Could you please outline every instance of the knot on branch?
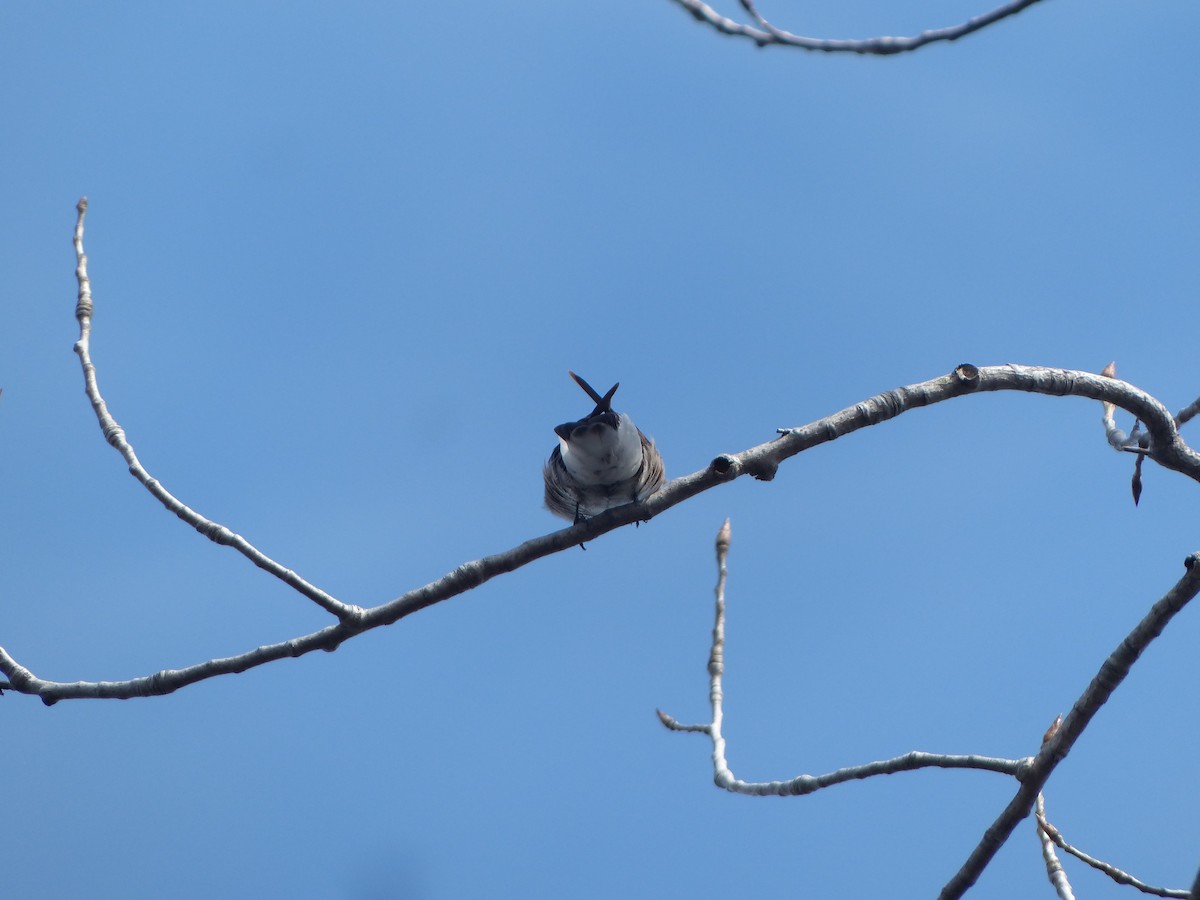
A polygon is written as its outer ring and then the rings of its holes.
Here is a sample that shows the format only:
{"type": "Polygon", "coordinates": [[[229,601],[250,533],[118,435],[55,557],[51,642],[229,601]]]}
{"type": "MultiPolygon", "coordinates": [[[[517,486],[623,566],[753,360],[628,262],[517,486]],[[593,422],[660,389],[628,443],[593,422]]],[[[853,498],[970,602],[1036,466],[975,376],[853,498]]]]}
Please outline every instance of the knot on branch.
{"type": "Polygon", "coordinates": [[[768,457],[753,457],[744,460],[729,454],[722,454],[711,461],[709,465],[710,471],[724,481],[730,481],[738,477],[742,474],[749,474],[757,480],[772,481],[778,469],[778,462],[768,457]]]}
{"type": "Polygon", "coordinates": [[[788,793],[797,796],[803,796],[814,792],[819,789],[820,785],[817,779],[809,775],[802,775],[796,777],[787,783],[788,793]]]}
{"type": "Polygon", "coordinates": [[[722,480],[732,480],[738,476],[741,472],[742,468],[741,464],[736,457],[728,454],[722,454],[711,461],[708,469],[722,480]]]}
{"type": "Polygon", "coordinates": [[[126,442],[124,430],[114,422],[104,427],[103,434],[106,442],[115,448],[119,448],[126,442]]]}
{"type": "Polygon", "coordinates": [[[964,363],[956,367],[953,374],[960,386],[967,390],[974,390],[979,387],[980,379],[979,368],[972,364],[964,363]]]}
{"type": "Polygon", "coordinates": [[[226,527],[217,523],[204,521],[206,522],[195,526],[197,531],[214,543],[224,546],[230,545],[234,543],[234,533],[226,527]]]}

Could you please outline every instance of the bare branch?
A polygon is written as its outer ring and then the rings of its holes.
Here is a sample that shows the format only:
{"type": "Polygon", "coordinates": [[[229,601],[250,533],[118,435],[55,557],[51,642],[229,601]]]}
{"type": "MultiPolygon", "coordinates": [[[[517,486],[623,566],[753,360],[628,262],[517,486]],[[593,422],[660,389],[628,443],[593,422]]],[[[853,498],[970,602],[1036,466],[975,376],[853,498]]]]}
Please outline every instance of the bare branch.
{"type": "MultiPolygon", "coordinates": [[[[1057,719],[1046,732],[1040,752],[1033,759],[1010,760],[972,756],[950,756],[913,751],[901,757],[845,768],[820,776],[801,775],[788,781],[750,783],[737,780],[729,769],[721,727],[723,719],[723,694],[721,680],[724,670],[726,553],[728,549],[728,535],[724,528],[725,543],[718,542],[718,565],[717,608],[709,668],[712,721],[706,725],[683,726],[662,711],[659,718],[672,730],[708,733],[713,745],[714,780],[717,785],[732,792],[756,795],[801,795],[847,781],[927,767],[985,769],[1015,776],[1021,783],[1020,790],[985,834],[962,868],[939,894],[944,899],[962,897],[1040,797],[1042,787],[1094,716],[1128,674],[1137,659],[1173,618],[1200,590],[1200,552],[1185,559],[1186,573],[1154,606],[1107,659],[1065,719],[1057,719]]],[[[1063,898],[1070,896],[1070,888],[1063,877],[1054,851],[1042,842],[1049,875],[1063,898]]],[[[1046,835],[1051,835],[1047,822],[1046,835]]]]}
{"type": "MultiPolygon", "coordinates": [[[[126,681],[62,683],[39,679],[0,648],[0,669],[10,680],[0,687],[40,696],[48,704],[65,698],[127,698],[169,693],[206,678],[245,670],[288,656],[298,656],[319,649],[330,651],[358,633],[395,622],[419,610],[455,596],[545,556],[594,539],[617,528],[652,518],[697,494],[747,474],[764,481],[772,479],[781,461],[865,427],[879,424],[909,410],[981,391],[1015,390],[1060,396],[1071,395],[1112,402],[1138,416],[1150,426],[1150,456],[1158,462],[1200,481],[1200,457],[1179,438],[1171,416],[1157,400],[1125,382],[1077,371],[1013,365],[979,368],[964,363],[948,375],[880,394],[803,427],[781,430],[779,438],[739,453],[718,456],[704,470],[673,480],[645,501],[629,504],[497,554],[463,564],[440,579],[323,630],[234,656],[126,681]]],[[[96,393],[106,434],[121,435],[119,448],[132,465],[137,459],[96,393]]],[[[90,312],[90,292],[81,287],[80,304],[90,312]]],[[[157,482],[145,475],[151,493],[165,492],[157,482]]],[[[88,359],[84,372],[95,380],[88,359]]],[[[188,510],[198,524],[208,521],[188,510]]]]}
{"type": "Polygon", "coordinates": [[[1001,814],[986,831],[968,859],[939,895],[942,900],[961,897],[974,883],[1021,820],[1028,816],[1051,773],[1066,755],[1094,716],[1128,674],[1133,664],[1170,621],[1200,590],[1200,553],[1194,553],[1185,560],[1186,573],[1153,607],[1106,660],[1051,739],[1044,744],[1031,766],[1021,776],[1022,786],[1001,814]]]}
{"type": "Polygon", "coordinates": [[[684,724],[679,722],[669,715],[661,710],[656,710],[657,715],[662,724],[670,730],[682,732],[687,732],[710,733],[710,726],[707,724],[684,724]]]}
{"type": "MultiPolygon", "coordinates": [[[[1139,504],[1143,489],[1142,469],[1148,445],[1148,437],[1141,431],[1140,420],[1135,420],[1133,430],[1128,434],[1117,426],[1114,415],[1116,408],[1113,403],[1105,401],[1102,405],[1104,411],[1103,420],[1107,442],[1116,450],[1136,453],[1137,457],[1131,482],[1131,490],[1135,507],[1139,504]]],[[[1110,362],[1101,372],[1102,377],[1115,378],[1116,373],[1115,362],[1110,362]]],[[[1177,427],[1179,417],[1175,417],[1177,427]]]]}
{"type": "MultiPolygon", "coordinates": [[[[619,527],[650,519],[697,494],[747,474],[764,481],[772,479],[781,461],[865,427],[879,424],[909,410],[977,392],[1012,390],[1110,401],[1138,416],[1150,426],[1150,458],[1200,481],[1200,456],[1183,442],[1174,428],[1173,419],[1158,400],[1124,382],[1078,371],[1012,365],[980,368],[965,364],[946,376],[884,393],[805,426],[780,430],[779,438],[739,453],[718,456],[703,470],[671,481],[647,500],[611,509],[600,515],[497,554],[462,564],[444,577],[320,631],[234,656],[126,681],[61,683],[37,678],[0,648],[0,669],[10,680],[0,687],[40,696],[48,704],[65,698],[127,698],[169,693],[206,678],[242,671],[288,656],[298,656],[319,649],[330,651],[358,633],[395,622],[419,610],[458,595],[545,556],[594,539],[619,527]]],[[[110,440],[134,466],[137,459],[96,392],[93,404],[110,440]]],[[[137,464],[144,484],[157,496],[164,495],[191,516],[201,534],[206,520],[177,502],[137,464]]],[[[80,305],[90,313],[91,293],[81,286],[80,305]]],[[[85,374],[94,384],[94,371],[83,347],[85,374]]]]}
{"type": "MultiPolygon", "coordinates": [[[[331,651],[359,633],[394,623],[415,612],[465,592],[545,556],[585,543],[622,526],[650,519],[697,494],[747,474],[769,482],[782,461],[808,449],[922,406],[984,391],[1012,390],[1061,396],[1072,395],[1114,404],[1136,415],[1149,429],[1147,456],[1200,482],[1200,456],[1179,437],[1173,418],[1159,401],[1126,382],[1078,371],[1014,365],[980,368],[964,363],[948,375],[883,393],[805,426],[780,430],[778,438],[736,454],[720,454],[705,469],[671,481],[646,500],[617,507],[567,528],[529,541],[506,551],[462,564],[445,576],[368,610],[339,601],[269,558],[239,535],[186,507],[145,470],[99,392],[89,349],[93,303],[82,241],[86,198],[79,203],[75,239],[79,293],[76,315],[80,323],[80,338],[75,348],[81,360],[87,392],[107,441],[123,455],[132,474],[167,508],[214,542],[232,547],[339,618],[338,623],[312,633],[230,657],[123,681],[61,683],[39,678],[0,647],[0,671],[9,679],[0,688],[38,696],[48,705],[64,699],[141,697],[166,694],[210,677],[244,671],[275,660],[321,650],[331,651]]],[[[911,755],[870,765],[896,771],[933,765],[1011,770],[1015,761],[970,757],[938,757],[948,762],[929,761],[928,754],[911,755]]],[[[788,793],[803,793],[812,789],[806,776],[789,784],[788,793]]],[[[861,776],[842,770],[824,778],[835,782],[861,776]]]]}
{"type": "Polygon", "coordinates": [[[1175,426],[1174,419],[1161,402],[1132,385],[1114,378],[1078,371],[1012,364],[981,368],[964,363],[947,376],[883,393],[826,418],[799,428],[781,429],[779,441],[751,449],[734,458],[758,477],[768,480],[781,460],[816,445],[830,441],[856,430],[888,420],[906,411],[971,393],[1012,390],[1058,396],[1078,396],[1111,403],[1134,414],[1148,428],[1147,454],[1161,465],[1200,481],[1200,455],[1183,441],[1175,426]]]}
{"type": "Polygon", "coordinates": [[[786,781],[754,783],[737,780],[728,765],[726,754],[726,741],[722,733],[723,715],[723,688],[726,605],[725,601],[726,563],[731,533],[728,519],[719,532],[716,544],[718,579],[716,588],[715,617],[709,661],[711,720],[708,724],[682,725],[666,713],[658,712],[660,720],[669,730],[705,733],[709,735],[713,746],[714,781],[717,786],[734,793],[756,796],[793,796],[810,794],[827,787],[875,776],[928,768],[965,768],[985,770],[1020,777],[1021,772],[1031,763],[1031,759],[1017,760],[969,755],[951,755],[912,751],[899,757],[843,768],[820,776],[801,775],[786,781]]]}
{"type": "Polygon", "coordinates": [[[1194,417],[1200,410],[1200,397],[1199,397],[1175,415],[1175,419],[1177,427],[1184,424],[1194,417]]]}
{"type": "Polygon", "coordinates": [[[79,288],[76,316],[80,326],[80,336],[73,348],[81,361],[85,382],[85,389],[105,438],[126,460],[131,475],[170,511],[217,545],[231,546],[255,564],[318,604],[343,622],[353,623],[361,617],[363,609],[343,603],[265,555],[244,538],[222,525],[204,517],[181,502],[144,468],[127,438],[124,430],[111,415],[98,387],[95,367],[90,356],[91,326],[94,308],[83,243],[84,220],[87,209],[86,196],[77,203],[77,219],[73,240],[77,261],[76,275],[79,288]]]}
{"type": "Polygon", "coordinates": [[[1046,819],[1043,796],[1039,793],[1034,810],[1038,825],[1039,834],[1066,852],[1092,867],[1104,873],[1117,883],[1131,886],[1144,893],[1156,896],[1172,898],[1188,898],[1191,894],[1191,890],[1181,889],[1170,889],[1149,885],[1120,869],[1091,856],[1068,843],[1059,830],[1046,819]]]}
{"type": "Polygon", "coordinates": [[[738,0],[743,7],[757,23],[757,27],[738,22],[722,15],[701,0],[673,0],[697,20],[728,36],[749,39],[760,47],[773,45],[788,46],[811,51],[838,52],[878,55],[889,55],[916,50],[930,43],[956,40],[1018,13],[1040,0],[1014,0],[957,25],[923,31],[916,35],[905,37],[884,36],[865,39],[827,39],[801,36],[776,27],[760,14],[752,0],[738,0]]]}
{"type": "MultiPolygon", "coordinates": [[[[1055,845],[1044,829],[1038,825],[1037,834],[1041,847],[1049,881],[1054,888],[1060,900],[1075,900],[1075,896],[1055,850],[1055,845]]],[[[1036,813],[1040,824],[1043,820],[1043,814],[1044,806],[1043,795],[1039,792],[1036,803],[1036,813]]]]}

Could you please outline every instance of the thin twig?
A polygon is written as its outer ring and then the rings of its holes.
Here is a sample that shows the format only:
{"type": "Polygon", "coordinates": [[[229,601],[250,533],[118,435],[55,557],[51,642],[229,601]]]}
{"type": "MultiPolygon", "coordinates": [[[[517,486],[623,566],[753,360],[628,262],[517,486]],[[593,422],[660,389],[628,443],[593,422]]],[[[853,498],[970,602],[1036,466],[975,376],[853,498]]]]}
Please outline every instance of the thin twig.
{"type": "Polygon", "coordinates": [[[708,669],[710,680],[710,702],[712,717],[709,733],[713,744],[714,777],[717,784],[723,786],[734,781],[733,776],[728,766],[726,755],[726,741],[723,735],[723,687],[725,632],[725,591],[727,576],[727,558],[731,543],[731,524],[728,517],[719,530],[715,545],[718,570],[718,580],[715,589],[715,611],[708,669]]]}
{"type": "Polygon", "coordinates": [[[727,556],[731,540],[730,523],[727,519],[718,534],[716,545],[718,580],[715,592],[715,617],[708,667],[710,682],[711,722],[704,724],[684,725],[660,710],[658,715],[663,724],[671,730],[709,734],[713,749],[714,783],[727,791],[754,796],[789,796],[804,795],[842,783],[876,776],[928,768],[966,768],[997,772],[1018,777],[1031,762],[1030,758],[1018,760],[968,755],[951,755],[912,751],[899,757],[848,767],[818,776],[801,775],[786,781],[746,782],[736,778],[729,767],[726,752],[727,745],[723,733],[723,687],[726,609],[725,589],[727,574],[727,556]]]}
{"type": "Polygon", "coordinates": [[[943,900],[961,897],[975,882],[1020,821],[1029,815],[1037,796],[1060,761],[1064,758],[1091,720],[1128,674],[1133,664],[1170,621],[1200,590],[1200,553],[1194,553],[1185,560],[1186,573],[1153,607],[1106,660],[1051,739],[1044,744],[1031,766],[1022,776],[1022,785],[1014,797],[985,833],[962,867],[945,886],[939,896],[943,900]]]}
{"type": "Polygon", "coordinates": [[[216,544],[233,547],[257,566],[278,578],[334,615],[342,622],[352,624],[361,618],[363,609],[338,600],[264,554],[244,538],[222,525],[204,517],[181,502],[143,467],[124,431],[111,415],[98,387],[95,367],[90,356],[90,338],[94,308],[83,243],[84,220],[87,209],[86,196],[77,203],[77,218],[73,240],[77,261],[76,275],[79,287],[76,316],[80,326],[80,335],[74,349],[80,360],[85,380],[85,389],[105,438],[127,461],[130,473],[167,509],[216,544]]]}
{"type": "MultiPolygon", "coordinates": [[[[1055,850],[1054,842],[1040,826],[1036,831],[1040,843],[1049,881],[1054,888],[1060,900],[1075,900],[1071,886],[1055,850]]],[[[1036,803],[1036,810],[1039,822],[1042,822],[1043,800],[1043,795],[1039,792],[1036,803]]]]}
{"type": "Polygon", "coordinates": [[[801,36],[776,27],[760,14],[752,0],[740,0],[741,4],[757,23],[757,27],[738,22],[722,15],[702,0],[673,0],[697,20],[728,36],[749,39],[760,47],[772,45],[789,46],[811,51],[834,52],[847,52],[876,55],[888,55],[913,51],[931,43],[956,40],[1016,14],[1040,0],[1015,0],[956,25],[924,31],[916,35],[905,37],[884,36],[865,39],[827,39],[801,36]]]}
{"type": "Polygon", "coordinates": [[[1068,843],[1058,829],[1047,820],[1045,813],[1043,796],[1039,794],[1034,812],[1037,820],[1039,833],[1067,853],[1105,874],[1117,883],[1130,886],[1144,893],[1156,896],[1172,898],[1188,898],[1192,891],[1184,889],[1168,889],[1147,884],[1117,867],[1091,856],[1068,843]]]}
{"type": "MultiPolygon", "coordinates": [[[[1143,489],[1142,471],[1144,459],[1149,453],[1149,438],[1140,428],[1140,420],[1135,420],[1133,430],[1128,434],[1117,426],[1114,415],[1116,408],[1114,404],[1106,401],[1102,403],[1106,438],[1111,447],[1119,451],[1132,453],[1137,455],[1131,482],[1131,491],[1135,507],[1139,504],[1143,489]]],[[[1115,360],[1104,367],[1101,373],[1102,377],[1115,378],[1116,374],[1115,360]]],[[[1178,428],[1178,418],[1175,416],[1175,423],[1178,428]]]]}
{"type": "Polygon", "coordinates": [[[1200,413],[1200,396],[1197,399],[1176,414],[1174,418],[1177,427],[1181,426],[1200,413]]]}

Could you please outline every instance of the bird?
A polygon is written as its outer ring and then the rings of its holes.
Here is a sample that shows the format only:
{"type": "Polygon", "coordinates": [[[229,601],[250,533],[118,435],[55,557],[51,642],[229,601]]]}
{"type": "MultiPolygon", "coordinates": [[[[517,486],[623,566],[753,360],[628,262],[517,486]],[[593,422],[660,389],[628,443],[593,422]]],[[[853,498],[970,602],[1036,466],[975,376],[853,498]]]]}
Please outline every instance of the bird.
{"type": "Polygon", "coordinates": [[[554,514],[576,523],[612,508],[646,499],[661,487],[665,479],[663,460],[653,441],[640,431],[628,416],[611,409],[618,382],[603,397],[576,373],[568,371],[569,375],[595,403],[593,411],[583,418],[553,428],[559,440],[544,467],[545,505],[554,514]]]}

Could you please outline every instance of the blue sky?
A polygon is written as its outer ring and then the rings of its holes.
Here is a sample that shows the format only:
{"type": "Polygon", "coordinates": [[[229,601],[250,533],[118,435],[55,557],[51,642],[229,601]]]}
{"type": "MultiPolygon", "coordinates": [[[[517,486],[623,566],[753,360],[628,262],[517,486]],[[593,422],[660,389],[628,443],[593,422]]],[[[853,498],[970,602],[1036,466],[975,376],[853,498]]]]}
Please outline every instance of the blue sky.
{"type": "MultiPolygon", "coordinates": [[[[6,126],[0,245],[0,449],[6,470],[0,526],[0,645],[49,680],[118,680],[240,652],[327,625],[321,610],[165,513],[129,476],[94,424],[74,354],[73,204],[85,193],[96,318],[92,349],[104,393],[148,469],[179,497],[346,602],[374,605],[561,524],[541,508],[540,470],[559,423],[589,411],[567,368],[602,388],[620,380],[617,406],[655,438],[674,477],[885,390],[973,364],[1023,363],[1117,372],[1177,410],[1196,397],[1196,4],[1045,3],[969,39],[889,60],[762,50],[708,32],[667,1],[463,3],[35,4],[0,12],[0,118],[6,126]]],[[[665,732],[653,711],[704,719],[715,532],[731,517],[726,734],[736,776],[773,781],[918,750],[1024,757],[1198,548],[1193,483],[1150,467],[1140,509],[1129,501],[1130,461],[1104,444],[1099,403],[1009,394],[971,397],[913,413],[790,460],[770,485],[742,479],[578,550],[551,557],[341,648],[145,700],[42,704],[8,693],[0,701],[7,753],[0,869],[11,897],[934,897],[1016,789],[1001,775],[928,771],[855,783],[800,799],[749,799],[714,789],[705,739],[665,732]]],[[[1196,610],[1186,610],[1138,665],[1049,783],[1047,805],[1070,840],[1152,882],[1185,887],[1195,875],[1196,610]]],[[[962,20],[983,8],[950,0],[927,4],[776,4],[767,12],[792,29],[835,38],[911,32],[962,20]]],[[[971,897],[1050,896],[1031,823],[1022,825],[971,897]]],[[[1076,890],[1092,898],[1119,896],[1107,881],[1068,862],[1076,890]]]]}

